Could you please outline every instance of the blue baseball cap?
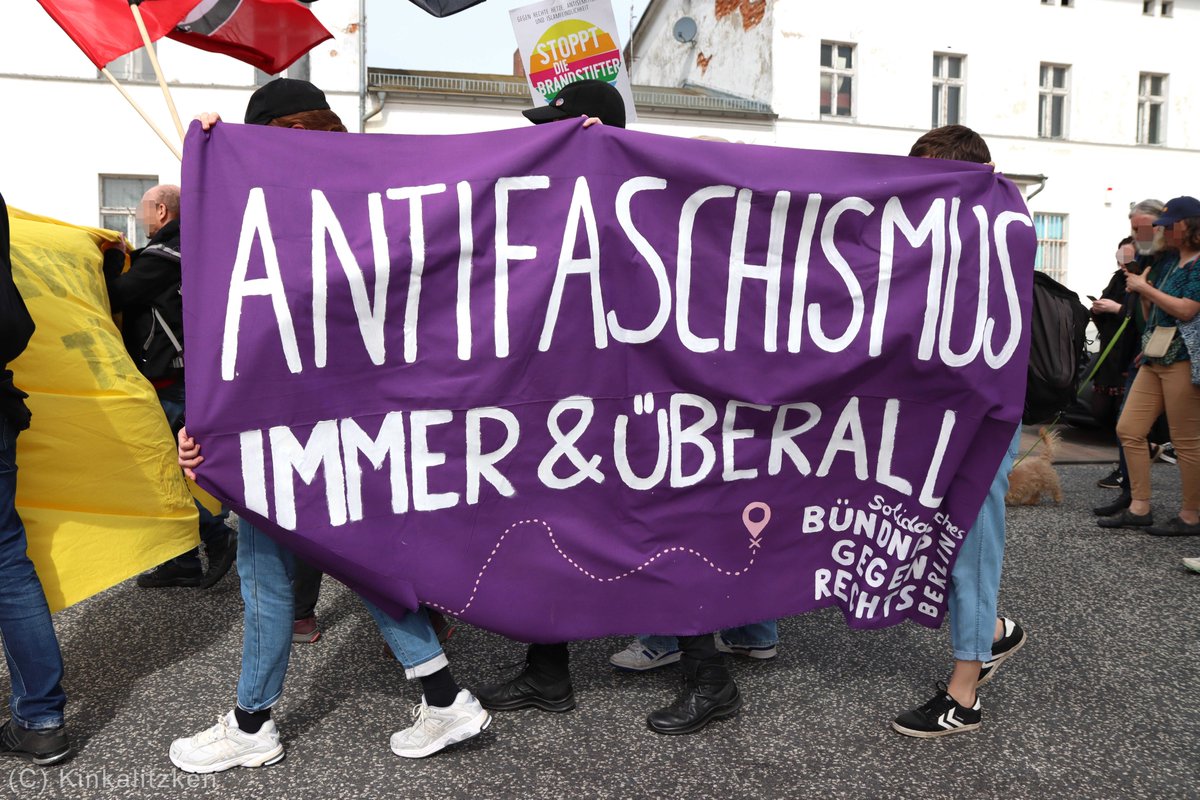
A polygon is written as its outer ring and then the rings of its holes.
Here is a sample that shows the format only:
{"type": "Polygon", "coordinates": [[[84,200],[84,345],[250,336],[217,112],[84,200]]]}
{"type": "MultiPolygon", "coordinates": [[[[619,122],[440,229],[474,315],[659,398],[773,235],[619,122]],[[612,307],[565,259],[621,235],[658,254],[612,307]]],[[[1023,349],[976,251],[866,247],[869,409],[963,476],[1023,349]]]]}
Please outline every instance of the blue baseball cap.
{"type": "Polygon", "coordinates": [[[1180,196],[1168,201],[1162,214],[1157,217],[1153,224],[1162,227],[1169,227],[1182,220],[1200,216],[1200,200],[1189,196],[1180,196]]]}

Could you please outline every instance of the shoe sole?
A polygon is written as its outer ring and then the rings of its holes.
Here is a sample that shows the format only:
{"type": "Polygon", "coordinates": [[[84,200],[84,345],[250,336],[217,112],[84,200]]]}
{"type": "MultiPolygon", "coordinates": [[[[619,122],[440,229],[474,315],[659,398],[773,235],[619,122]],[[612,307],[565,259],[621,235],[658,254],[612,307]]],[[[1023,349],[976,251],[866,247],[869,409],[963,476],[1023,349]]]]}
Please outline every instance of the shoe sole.
{"type": "Polygon", "coordinates": [[[569,712],[575,709],[576,703],[573,693],[560,700],[554,701],[541,698],[527,698],[502,704],[484,702],[481,698],[477,698],[485,709],[491,711],[511,711],[529,708],[536,708],[540,710],[557,713],[569,712]]]}
{"type": "Polygon", "coordinates": [[[322,632],[318,630],[310,634],[293,634],[292,639],[292,643],[299,644],[311,644],[316,642],[321,638],[322,632]]]}
{"type": "Polygon", "coordinates": [[[737,715],[742,706],[742,698],[740,691],[729,703],[715,710],[707,716],[687,727],[676,729],[664,729],[656,728],[648,722],[647,724],[650,730],[656,733],[664,735],[685,735],[699,732],[711,722],[729,718],[737,715]]]}
{"type": "Polygon", "coordinates": [[[1185,558],[1181,560],[1185,568],[1193,572],[1200,573],[1200,561],[1192,559],[1185,558]]]}
{"type": "Polygon", "coordinates": [[[642,662],[642,665],[637,666],[618,662],[616,656],[611,657],[609,661],[612,666],[618,670],[628,672],[644,672],[671,665],[676,663],[680,660],[681,652],[675,652],[661,657],[649,662],[642,662]]]}
{"type": "Polygon", "coordinates": [[[1022,631],[1022,637],[1014,646],[1001,656],[996,657],[988,674],[977,681],[976,688],[986,685],[993,679],[1000,668],[1010,657],[1021,649],[1026,642],[1028,637],[1026,632],[1022,631]]]}
{"type": "Polygon", "coordinates": [[[966,724],[959,727],[948,729],[940,729],[936,731],[931,731],[919,730],[905,727],[893,721],[892,726],[893,730],[903,735],[924,739],[937,738],[948,735],[973,731],[981,728],[981,722],[966,724]]]}
{"type": "Polygon", "coordinates": [[[174,753],[169,754],[171,762],[182,771],[193,774],[208,774],[225,771],[235,767],[257,768],[275,765],[284,759],[286,754],[281,744],[266,753],[257,754],[245,761],[239,758],[230,759],[213,764],[197,765],[184,765],[177,760],[174,753]]]}
{"type": "Polygon", "coordinates": [[[448,747],[476,736],[488,727],[492,720],[491,716],[485,709],[482,713],[460,728],[451,732],[445,737],[434,742],[419,750],[402,751],[392,747],[392,752],[399,757],[416,759],[427,757],[448,747]]]}
{"type": "Polygon", "coordinates": [[[74,753],[69,746],[68,748],[60,752],[47,755],[42,755],[21,751],[9,751],[0,753],[0,756],[14,758],[20,758],[28,761],[37,766],[50,766],[61,763],[69,758],[74,753]]]}
{"type": "Polygon", "coordinates": [[[729,655],[756,660],[768,660],[776,657],[777,653],[777,647],[763,648],[742,648],[718,643],[717,646],[718,651],[729,655]]]}

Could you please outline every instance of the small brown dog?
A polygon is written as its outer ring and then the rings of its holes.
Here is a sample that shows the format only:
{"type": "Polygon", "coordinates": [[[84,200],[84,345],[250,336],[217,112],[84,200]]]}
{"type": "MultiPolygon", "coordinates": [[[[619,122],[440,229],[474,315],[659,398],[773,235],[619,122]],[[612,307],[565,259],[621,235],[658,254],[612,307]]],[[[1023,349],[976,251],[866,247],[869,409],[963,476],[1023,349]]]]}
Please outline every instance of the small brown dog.
{"type": "Polygon", "coordinates": [[[1059,477],[1053,466],[1053,460],[1060,437],[1057,432],[1043,428],[1039,433],[1040,447],[1036,446],[1034,451],[1023,457],[1014,466],[1009,475],[1009,489],[1005,498],[1006,505],[1039,505],[1044,496],[1050,496],[1056,503],[1060,503],[1063,497],[1059,477]]]}

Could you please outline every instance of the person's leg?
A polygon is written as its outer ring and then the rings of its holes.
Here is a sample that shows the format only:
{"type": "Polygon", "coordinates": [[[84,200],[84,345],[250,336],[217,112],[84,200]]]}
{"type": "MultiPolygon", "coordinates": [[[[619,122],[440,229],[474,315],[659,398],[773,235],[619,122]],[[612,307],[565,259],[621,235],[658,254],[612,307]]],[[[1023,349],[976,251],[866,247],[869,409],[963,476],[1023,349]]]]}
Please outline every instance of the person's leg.
{"type": "Polygon", "coordinates": [[[1006,508],[1004,499],[1008,489],[1008,477],[1020,446],[1020,431],[1018,427],[1003,458],[975,521],[965,537],[952,570],[947,602],[955,666],[948,686],[949,692],[961,705],[970,706],[975,702],[975,689],[983,663],[992,659],[992,644],[1000,638],[997,612],[999,586],[1003,560],[1006,525],[1006,508]]]}
{"type": "Polygon", "coordinates": [[[293,603],[291,583],[292,555],[243,518],[239,522],[237,561],[244,607],[243,653],[237,692],[237,706],[214,726],[194,736],[175,740],[168,751],[171,761],[182,770],[193,773],[213,773],[237,766],[256,767],[276,763],[285,756],[270,710],[281,695],[290,653],[293,603]]]}
{"type": "Polygon", "coordinates": [[[27,553],[26,531],[16,508],[16,428],[0,414],[0,588],[0,633],[11,679],[12,692],[10,702],[12,718],[0,731],[0,755],[20,756],[40,765],[57,763],[69,756],[70,748],[64,728],[65,693],[62,688],[63,662],[44,592],[27,553]]]}
{"type": "Polygon", "coordinates": [[[244,606],[244,626],[242,667],[238,685],[238,706],[245,711],[256,712],[268,709],[277,702],[281,694],[289,660],[294,606],[292,583],[295,558],[292,554],[243,518],[239,523],[237,563],[244,606]]]}
{"type": "Polygon", "coordinates": [[[420,679],[422,686],[422,700],[412,727],[394,733],[390,741],[391,750],[398,756],[412,758],[425,757],[450,745],[475,736],[490,724],[490,716],[471,693],[457,686],[426,610],[422,607],[399,618],[392,617],[371,603],[363,600],[388,644],[405,669],[406,677],[420,679]]]}
{"type": "Polygon", "coordinates": [[[566,712],[575,708],[575,700],[569,674],[569,651],[566,643],[540,644],[535,643],[528,646],[525,668],[513,678],[502,683],[480,687],[476,694],[483,707],[490,710],[513,710],[532,707],[554,712],[566,712]]]}
{"type": "Polygon", "coordinates": [[[948,685],[923,705],[901,713],[892,722],[893,729],[902,734],[926,738],[973,730],[980,726],[981,713],[976,687],[993,676],[1000,663],[1024,644],[1025,634],[1013,621],[997,618],[998,593],[1005,539],[1005,498],[1008,488],[1008,477],[1019,449],[1021,429],[1018,425],[973,525],[964,538],[952,570],[947,600],[954,664],[948,685]]]}
{"type": "Polygon", "coordinates": [[[1151,486],[1149,454],[1147,448],[1147,434],[1156,419],[1164,412],[1163,388],[1158,366],[1147,365],[1140,368],[1128,395],[1116,430],[1122,443],[1129,474],[1131,499],[1128,514],[1141,518],[1150,515],[1151,486]]]}
{"type": "Polygon", "coordinates": [[[776,620],[770,620],[723,630],[718,635],[716,640],[717,648],[723,652],[748,658],[762,660],[773,658],[777,654],[778,636],[776,620]]]}
{"type": "MultiPolygon", "coordinates": [[[[1184,361],[1161,368],[1164,405],[1170,428],[1170,439],[1175,448],[1182,486],[1182,500],[1178,517],[1184,527],[1172,526],[1172,531],[1193,534],[1190,529],[1200,523],[1200,388],[1191,382],[1190,362],[1184,361]]],[[[1152,528],[1151,533],[1159,532],[1152,528]]]]}
{"type": "Polygon", "coordinates": [[[735,715],[741,707],[742,698],[725,662],[725,657],[717,648],[715,637],[711,633],[697,636],[678,636],[681,653],[680,663],[682,678],[681,690],[675,702],[648,715],[647,723],[651,730],[663,734],[690,734],[700,730],[712,721],[735,715]]]}
{"type": "Polygon", "coordinates": [[[293,611],[293,618],[299,620],[315,616],[315,611],[318,600],[323,575],[322,571],[312,566],[302,559],[295,558],[293,572],[293,587],[295,598],[295,605],[293,611]]]}

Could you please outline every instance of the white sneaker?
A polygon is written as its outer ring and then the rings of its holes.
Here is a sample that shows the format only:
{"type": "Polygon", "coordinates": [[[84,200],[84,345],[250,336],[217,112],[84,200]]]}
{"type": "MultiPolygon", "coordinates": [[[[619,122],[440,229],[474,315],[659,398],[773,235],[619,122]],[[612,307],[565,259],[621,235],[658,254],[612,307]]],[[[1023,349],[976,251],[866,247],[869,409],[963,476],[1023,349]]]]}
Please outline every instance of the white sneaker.
{"type": "Polygon", "coordinates": [[[284,758],[284,750],[273,720],[267,720],[256,734],[242,732],[238,727],[234,712],[230,711],[212,727],[192,737],[178,739],[172,742],[169,753],[171,762],[184,772],[204,774],[223,771],[237,766],[248,767],[268,766],[277,763],[284,758]]]}
{"type": "Polygon", "coordinates": [[[765,660],[777,657],[777,645],[755,646],[732,644],[726,641],[723,635],[717,633],[715,639],[716,647],[719,652],[752,659],[765,660]]]}
{"type": "Polygon", "coordinates": [[[423,697],[420,705],[414,707],[412,713],[415,722],[412,727],[396,732],[390,739],[391,749],[396,755],[407,758],[421,758],[477,735],[491,723],[491,717],[470,692],[464,689],[459,692],[451,706],[439,707],[429,706],[423,697]]]}
{"type": "Polygon", "coordinates": [[[610,663],[618,669],[630,671],[645,671],[677,663],[681,655],[680,650],[661,651],[645,646],[640,639],[635,638],[625,649],[614,654],[610,658],[610,663]]]}
{"type": "Polygon", "coordinates": [[[1200,574],[1200,557],[1186,557],[1182,559],[1182,563],[1189,569],[1200,574]]]}

